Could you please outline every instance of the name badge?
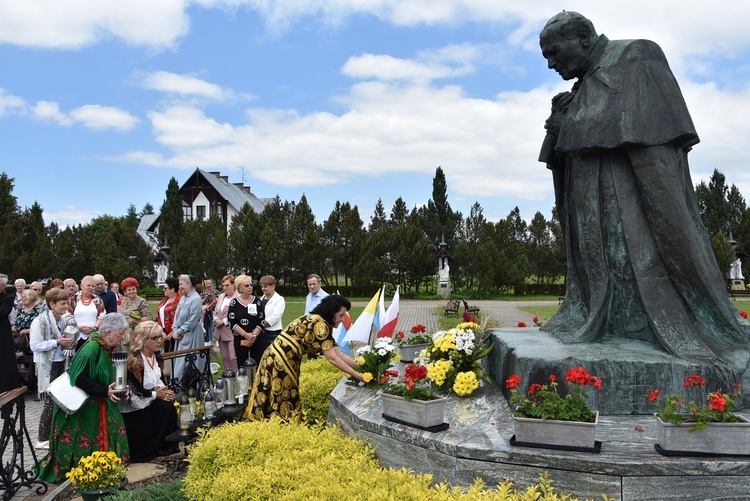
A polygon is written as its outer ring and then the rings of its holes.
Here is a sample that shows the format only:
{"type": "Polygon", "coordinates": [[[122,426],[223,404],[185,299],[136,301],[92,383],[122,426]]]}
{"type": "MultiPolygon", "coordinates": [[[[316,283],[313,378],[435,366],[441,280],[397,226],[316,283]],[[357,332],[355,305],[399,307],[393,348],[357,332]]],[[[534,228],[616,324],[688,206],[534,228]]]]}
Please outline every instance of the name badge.
{"type": "Polygon", "coordinates": [[[249,304],[247,310],[249,315],[257,315],[257,305],[255,304],[249,304]]]}

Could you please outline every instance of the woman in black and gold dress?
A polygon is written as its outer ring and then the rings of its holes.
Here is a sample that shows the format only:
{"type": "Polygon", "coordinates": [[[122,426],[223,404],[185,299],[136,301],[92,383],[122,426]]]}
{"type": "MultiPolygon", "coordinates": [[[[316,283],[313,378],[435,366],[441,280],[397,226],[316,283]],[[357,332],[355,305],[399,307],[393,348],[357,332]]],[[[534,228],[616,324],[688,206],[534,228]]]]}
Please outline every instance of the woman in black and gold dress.
{"type": "Polygon", "coordinates": [[[321,352],[331,364],[360,381],[364,381],[363,376],[353,368],[356,364],[352,358],[342,352],[333,339],[332,332],[342,321],[351,306],[350,300],[338,295],[330,295],[322,300],[320,304],[309,314],[296,319],[283,330],[264,353],[260,360],[248,406],[244,417],[255,421],[277,416],[299,421],[300,417],[299,377],[302,358],[304,354],[317,354],[321,352]]]}

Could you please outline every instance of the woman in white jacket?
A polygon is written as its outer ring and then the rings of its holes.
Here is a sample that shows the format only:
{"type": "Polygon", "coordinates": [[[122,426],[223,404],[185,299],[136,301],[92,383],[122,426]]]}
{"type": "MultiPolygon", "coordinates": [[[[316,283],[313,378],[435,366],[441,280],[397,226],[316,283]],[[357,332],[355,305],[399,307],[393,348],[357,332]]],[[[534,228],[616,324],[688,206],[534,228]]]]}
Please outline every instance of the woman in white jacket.
{"type": "Polygon", "coordinates": [[[264,316],[263,325],[264,331],[257,339],[251,348],[251,356],[260,364],[260,358],[265,351],[273,342],[280,333],[283,327],[282,321],[282,317],[285,310],[285,298],[275,291],[276,285],[276,279],[270,275],[264,275],[259,281],[263,295],[261,299],[264,316]]]}

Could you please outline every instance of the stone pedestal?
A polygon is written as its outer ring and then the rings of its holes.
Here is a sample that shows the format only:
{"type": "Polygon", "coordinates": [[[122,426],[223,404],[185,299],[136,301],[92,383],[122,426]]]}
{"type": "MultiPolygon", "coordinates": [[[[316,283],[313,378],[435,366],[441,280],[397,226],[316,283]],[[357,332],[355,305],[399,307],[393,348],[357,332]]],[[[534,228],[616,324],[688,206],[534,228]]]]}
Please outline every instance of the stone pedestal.
{"type": "MultiPolygon", "coordinates": [[[[656,410],[647,397],[652,390],[659,389],[663,396],[674,393],[681,394],[689,401],[697,398],[696,392],[687,391],[683,386],[686,375],[699,374],[707,380],[707,387],[700,390],[701,396],[722,386],[715,367],[678,358],[652,345],[640,341],[619,339],[593,343],[564,344],[552,335],[535,328],[503,328],[492,329],[493,351],[489,354],[491,375],[504,386],[504,381],[511,375],[517,372],[522,378],[521,393],[525,394],[532,383],[546,384],[548,375],[554,372],[558,377],[562,394],[567,394],[567,384],[564,380],[565,373],[572,367],[583,366],[592,374],[602,378],[602,386],[600,391],[589,391],[591,408],[603,414],[652,414],[656,410]]],[[[748,406],[747,396],[742,395],[735,400],[740,408],[748,406]]],[[[725,392],[732,393],[733,389],[722,388],[725,392]]],[[[743,381],[743,387],[748,387],[748,382],[743,381]]]]}
{"type": "Polygon", "coordinates": [[[745,283],[743,279],[732,279],[731,288],[731,290],[740,290],[744,291],[746,287],[745,288],[745,283]]]}
{"type": "Polygon", "coordinates": [[[438,281],[437,293],[441,298],[446,299],[450,299],[452,292],[452,288],[451,284],[449,280],[445,281],[438,281]]]}

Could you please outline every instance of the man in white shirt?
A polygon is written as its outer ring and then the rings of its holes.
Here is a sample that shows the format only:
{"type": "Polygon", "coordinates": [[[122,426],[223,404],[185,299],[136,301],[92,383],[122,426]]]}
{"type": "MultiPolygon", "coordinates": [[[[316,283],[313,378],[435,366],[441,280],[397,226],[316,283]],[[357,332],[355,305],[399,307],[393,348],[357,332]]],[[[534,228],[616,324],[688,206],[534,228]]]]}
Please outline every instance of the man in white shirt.
{"type": "Polygon", "coordinates": [[[307,278],[307,284],[309,291],[308,295],[306,297],[306,302],[304,314],[307,315],[321,302],[321,300],[329,295],[328,293],[321,289],[321,277],[316,274],[310,274],[307,278]]]}

